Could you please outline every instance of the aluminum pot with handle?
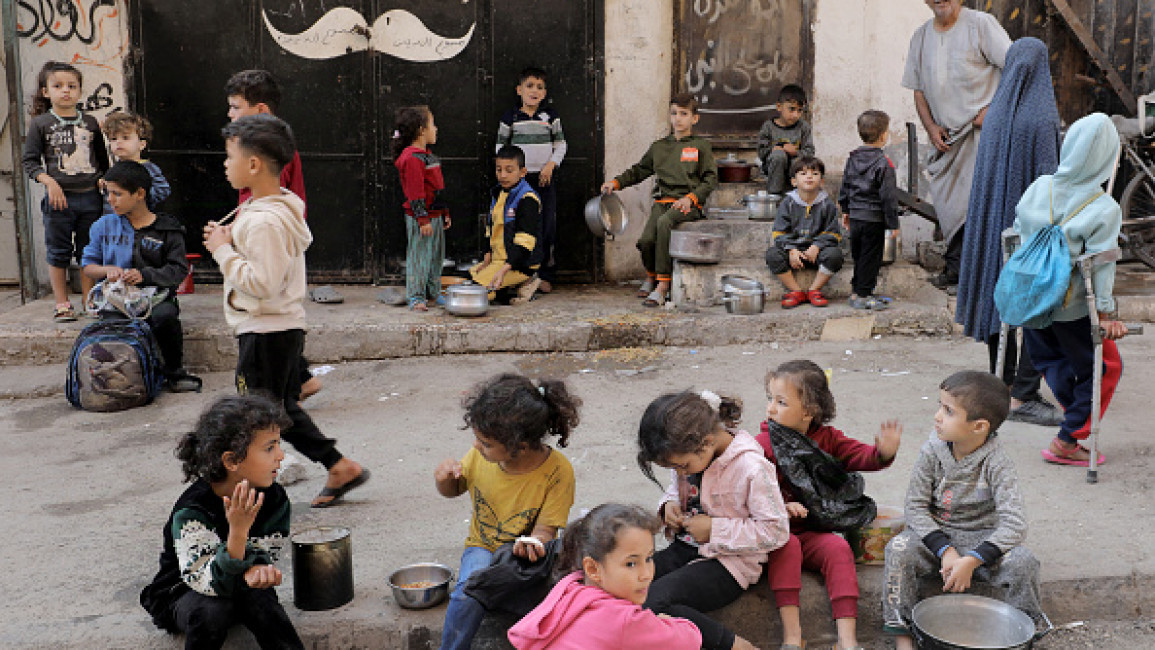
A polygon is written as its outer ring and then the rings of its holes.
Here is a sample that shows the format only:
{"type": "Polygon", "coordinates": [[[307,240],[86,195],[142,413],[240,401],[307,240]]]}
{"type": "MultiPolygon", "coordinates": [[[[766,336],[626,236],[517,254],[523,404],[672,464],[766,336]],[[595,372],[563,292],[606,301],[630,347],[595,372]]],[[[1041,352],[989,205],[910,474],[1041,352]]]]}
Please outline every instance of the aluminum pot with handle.
{"type": "Polygon", "coordinates": [[[675,230],[670,234],[669,253],[672,258],[685,262],[704,264],[717,263],[721,261],[725,237],[721,235],[693,231],[675,230]]]}
{"type": "Polygon", "coordinates": [[[446,299],[445,310],[451,314],[458,316],[481,316],[486,314],[489,306],[488,291],[484,286],[471,282],[460,283],[446,287],[446,299]]]}
{"type": "Polygon", "coordinates": [[[584,215],[587,226],[596,237],[612,240],[624,232],[628,224],[628,216],[620,199],[615,193],[609,194],[600,194],[587,201],[584,208],[584,215]]]}
{"type": "Polygon", "coordinates": [[[743,197],[738,203],[746,206],[750,219],[754,220],[773,221],[776,216],[777,210],[781,197],[770,194],[763,190],[761,190],[755,194],[750,194],[743,197]]]}
{"type": "Polygon", "coordinates": [[[1035,622],[1023,612],[1004,602],[991,598],[969,594],[948,594],[928,598],[918,603],[912,610],[912,631],[919,648],[926,650],[1006,650],[1029,649],[1037,641],[1054,629],[1048,618],[1042,615],[1047,627],[1037,632],[1035,622]]]}
{"type": "Polygon", "coordinates": [[[723,296],[722,301],[728,313],[738,315],[752,315],[762,313],[765,305],[765,292],[764,285],[758,281],[744,276],[728,274],[722,277],[723,296]]]}

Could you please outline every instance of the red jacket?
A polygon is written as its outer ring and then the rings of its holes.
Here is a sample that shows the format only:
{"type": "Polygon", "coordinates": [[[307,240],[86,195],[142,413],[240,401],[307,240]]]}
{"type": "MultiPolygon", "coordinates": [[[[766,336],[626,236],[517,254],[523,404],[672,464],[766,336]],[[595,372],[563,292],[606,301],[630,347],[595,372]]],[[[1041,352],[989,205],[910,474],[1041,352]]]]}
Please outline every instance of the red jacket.
{"type": "MultiPolygon", "coordinates": [[[[279,177],[281,187],[290,190],[299,197],[302,201],[306,201],[306,197],[301,162],[298,152],[294,152],[292,160],[282,170],[279,177]]],[[[240,190],[238,205],[242,204],[251,197],[251,191],[248,187],[240,190]]],[[[307,214],[303,212],[303,218],[307,218],[307,214]]]]}
{"type": "MultiPolygon", "coordinates": [[[[839,461],[847,471],[877,471],[890,466],[893,462],[893,458],[885,462],[881,461],[876,446],[863,443],[847,436],[841,431],[831,426],[821,426],[814,424],[806,435],[821,449],[839,461]]],[[[769,437],[767,422],[762,422],[761,431],[755,438],[763,448],[766,458],[775,464],[779,488],[784,502],[794,502],[798,501],[794,494],[794,489],[779,469],[769,437]]],[[[791,530],[805,529],[800,527],[803,520],[791,518],[791,530]]]]}
{"type": "Polygon", "coordinates": [[[408,145],[395,160],[395,165],[398,170],[405,199],[404,207],[406,215],[415,217],[420,225],[428,225],[432,218],[446,215],[440,196],[445,187],[439,159],[428,150],[408,145]]]}

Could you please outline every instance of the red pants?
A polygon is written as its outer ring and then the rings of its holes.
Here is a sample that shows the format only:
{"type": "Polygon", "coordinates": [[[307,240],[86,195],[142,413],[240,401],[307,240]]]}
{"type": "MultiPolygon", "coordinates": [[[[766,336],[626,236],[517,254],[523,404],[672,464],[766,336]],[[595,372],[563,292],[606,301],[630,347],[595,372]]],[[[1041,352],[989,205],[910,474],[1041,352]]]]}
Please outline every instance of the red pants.
{"type": "Polygon", "coordinates": [[[833,533],[801,531],[792,534],[784,546],[770,553],[767,565],[769,583],[774,594],[777,607],[800,606],[801,574],[803,568],[821,572],[824,578],[831,604],[833,619],[856,618],[859,593],[856,570],[853,553],[845,539],[833,533]]]}

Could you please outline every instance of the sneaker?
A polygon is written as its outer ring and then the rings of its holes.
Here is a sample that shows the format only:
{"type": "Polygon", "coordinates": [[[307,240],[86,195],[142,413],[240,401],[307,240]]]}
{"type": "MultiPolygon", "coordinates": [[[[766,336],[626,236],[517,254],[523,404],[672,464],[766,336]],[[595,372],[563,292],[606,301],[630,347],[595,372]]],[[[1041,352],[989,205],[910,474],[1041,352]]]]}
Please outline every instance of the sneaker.
{"type": "Polygon", "coordinates": [[[168,390],[174,393],[195,392],[200,392],[203,384],[202,380],[198,377],[189,373],[182,368],[169,376],[166,382],[168,390]]]}
{"type": "Polygon", "coordinates": [[[856,295],[851,295],[848,301],[850,307],[857,310],[868,310],[871,308],[868,301],[868,298],[864,298],[856,295]]]}
{"type": "Polygon", "coordinates": [[[937,288],[941,290],[948,290],[949,287],[957,287],[959,279],[957,274],[953,273],[949,273],[945,271],[935,275],[930,278],[930,283],[937,288]]]}
{"type": "Polygon", "coordinates": [[[1050,427],[1060,426],[1064,420],[1064,415],[1062,411],[1053,405],[1043,400],[1027,400],[1020,406],[1011,410],[1007,418],[1008,420],[1050,427]]]}

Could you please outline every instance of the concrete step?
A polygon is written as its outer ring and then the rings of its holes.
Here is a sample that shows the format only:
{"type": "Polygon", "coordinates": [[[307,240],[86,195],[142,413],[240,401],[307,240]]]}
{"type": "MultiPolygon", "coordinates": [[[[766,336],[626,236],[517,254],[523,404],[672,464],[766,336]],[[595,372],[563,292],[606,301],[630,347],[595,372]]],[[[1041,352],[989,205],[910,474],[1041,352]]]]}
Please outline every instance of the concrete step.
{"type": "MultiPolygon", "coordinates": [[[[762,283],[766,290],[766,311],[774,310],[785,291],[780,281],[769,271],[761,257],[754,259],[723,259],[722,263],[710,265],[676,262],[672,279],[671,296],[674,304],[681,308],[695,307],[699,308],[720,305],[723,295],[721,279],[724,275],[733,274],[749,277],[762,283]]],[[[927,286],[927,272],[916,265],[903,262],[882,267],[876,292],[899,298],[912,298],[927,286]]],[[[833,300],[845,300],[851,293],[850,281],[853,275],[853,263],[847,263],[829,282],[823,293],[833,300]]],[[[804,270],[795,274],[802,286],[810,286],[816,271],[804,270]]]]}

